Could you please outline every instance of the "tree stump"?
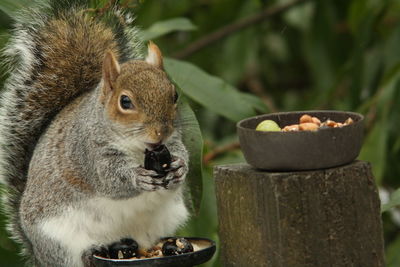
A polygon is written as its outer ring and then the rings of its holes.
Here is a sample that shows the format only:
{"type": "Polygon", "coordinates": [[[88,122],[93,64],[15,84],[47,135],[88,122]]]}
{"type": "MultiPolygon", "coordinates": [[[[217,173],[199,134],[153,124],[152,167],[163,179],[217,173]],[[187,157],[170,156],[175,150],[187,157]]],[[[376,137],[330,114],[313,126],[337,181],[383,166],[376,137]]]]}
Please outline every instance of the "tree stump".
{"type": "Polygon", "coordinates": [[[319,266],[323,267],[332,266],[384,266],[384,255],[382,225],[380,214],[380,201],[369,164],[360,160],[344,166],[322,170],[294,172],[269,172],[257,170],[246,164],[217,166],[214,171],[218,209],[220,242],[223,266],[265,266],[278,267],[319,266]]]}

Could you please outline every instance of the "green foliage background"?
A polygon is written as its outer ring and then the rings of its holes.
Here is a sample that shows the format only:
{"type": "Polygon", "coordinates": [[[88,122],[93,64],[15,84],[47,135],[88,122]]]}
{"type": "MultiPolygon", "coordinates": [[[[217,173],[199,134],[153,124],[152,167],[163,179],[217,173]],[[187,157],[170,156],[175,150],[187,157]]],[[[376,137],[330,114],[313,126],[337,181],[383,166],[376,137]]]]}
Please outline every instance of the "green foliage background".
{"type": "MultiPolygon", "coordinates": [[[[165,64],[166,70],[182,91],[185,99],[183,108],[191,119],[189,136],[197,136],[190,144],[195,150],[192,156],[197,179],[191,179],[194,196],[201,196],[201,169],[203,186],[200,210],[179,233],[186,236],[202,236],[218,241],[216,209],[212,168],[216,164],[243,162],[243,156],[236,146],[235,122],[243,118],[266,112],[320,109],[350,110],[362,113],[366,118],[366,138],[359,158],[371,162],[377,184],[390,192],[400,187],[400,107],[400,0],[310,0],[277,15],[232,34],[180,60],[174,59],[175,55],[187,47],[194,41],[224,26],[272,7],[290,2],[290,0],[144,0],[140,1],[120,1],[137,14],[137,23],[143,30],[143,40],[153,39],[159,46],[167,58],[165,64]],[[200,146],[203,146],[204,165],[200,164],[200,146]],[[204,141],[203,145],[194,114],[197,118],[204,141]],[[186,103],[193,107],[193,115],[186,103]]],[[[383,212],[387,266],[400,266],[400,221],[395,219],[396,206],[400,205],[400,190],[392,194],[392,201],[383,206],[383,212]]],[[[32,0],[1,0],[0,5],[0,48],[7,41],[15,13],[20,8],[31,4],[32,0]]],[[[7,237],[3,226],[0,230],[0,266],[22,266],[16,254],[16,246],[7,237]]],[[[218,254],[206,266],[220,266],[218,254]]],[[[107,1],[90,1],[103,7],[107,1]]]]}

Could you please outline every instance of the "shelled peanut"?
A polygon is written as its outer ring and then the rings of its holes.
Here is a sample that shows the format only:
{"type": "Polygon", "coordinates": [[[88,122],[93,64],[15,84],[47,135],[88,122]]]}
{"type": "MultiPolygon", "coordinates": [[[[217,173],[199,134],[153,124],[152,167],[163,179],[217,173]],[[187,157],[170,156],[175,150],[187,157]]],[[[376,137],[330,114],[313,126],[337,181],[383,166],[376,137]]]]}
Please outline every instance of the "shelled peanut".
{"type": "Polygon", "coordinates": [[[354,122],[350,117],[343,123],[337,122],[329,119],[323,122],[322,122],[317,118],[306,114],[302,116],[301,115],[299,122],[299,124],[295,124],[286,126],[281,130],[286,132],[289,131],[317,131],[318,129],[342,127],[353,123],[354,122]]]}

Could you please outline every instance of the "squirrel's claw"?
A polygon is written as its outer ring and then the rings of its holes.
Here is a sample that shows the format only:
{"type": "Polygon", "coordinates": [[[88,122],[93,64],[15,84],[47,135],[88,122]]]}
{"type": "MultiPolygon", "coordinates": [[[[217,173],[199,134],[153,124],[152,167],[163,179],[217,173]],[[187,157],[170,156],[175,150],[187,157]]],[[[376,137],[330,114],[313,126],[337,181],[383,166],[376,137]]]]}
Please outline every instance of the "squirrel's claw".
{"type": "Polygon", "coordinates": [[[137,187],[143,191],[155,191],[161,189],[165,189],[165,178],[160,178],[157,172],[153,171],[154,170],[149,170],[139,167],[138,170],[138,176],[136,177],[136,181],[137,187]]]}
{"type": "Polygon", "coordinates": [[[185,161],[181,158],[177,157],[173,157],[173,162],[172,160],[170,168],[173,172],[174,171],[181,168],[186,166],[186,165],[185,161]]]}
{"type": "Polygon", "coordinates": [[[179,185],[184,182],[184,176],[187,172],[188,168],[185,162],[182,158],[174,157],[174,161],[171,164],[169,171],[166,176],[162,178],[153,170],[149,170],[139,167],[138,170],[137,185],[144,191],[154,191],[162,189],[170,189],[179,185]]]}
{"type": "Polygon", "coordinates": [[[179,158],[173,158],[175,159],[171,164],[171,169],[170,171],[164,179],[165,179],[166,183],[165,188],[168,189],[175,187],[179,185],[184,182],[185,175],[188,171],[188,167],[186,163],[183,159],[179,158]]]}
{"type": "Polygon", "coordinates": [[[144,176],[148,176],[154,178],[160,177],[158,173],[156,171],[152,170],[144,169],[146,168],[139,167],[138,169],[139,175],[144,176]]]}

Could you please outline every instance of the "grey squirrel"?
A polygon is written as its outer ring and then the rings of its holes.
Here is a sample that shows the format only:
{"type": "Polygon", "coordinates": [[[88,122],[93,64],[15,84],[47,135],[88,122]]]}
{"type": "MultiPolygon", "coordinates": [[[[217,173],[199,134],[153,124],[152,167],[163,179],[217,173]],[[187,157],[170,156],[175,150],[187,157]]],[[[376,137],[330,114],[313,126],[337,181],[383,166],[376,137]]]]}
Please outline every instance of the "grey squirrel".
{"type": "Polygon", "coordinates": [[[20,15],[6,52],[10,60],[10,76],[6,82],[0,109],[1,158],[0,175],[7,188],[4,200],[9,219],[8,229],[14,239],[23,245],[23,253],[33,266],[91,266],[92,253],[103,246],[123,238],[133,238],[143,248],[151,247],[160,237],[171,235],[189,216],[183,201],[182,188],[188,169],[188,153],[181,139],[177,109],[177,92],[164,71],[162,55],[157,46],[150,43],[147,57],[143,60],[136,30],[130,26],[131,18],[124,15],[117,7],[99,17],[89,15],[86,0],[51,0],[40,8],[27,10],[20,15]],[[156,178],[157,172],[143,168],[145,148],[151,149],[160,144],[167,146],[172,156],[171,168],[163,179],[156,178]]]}

